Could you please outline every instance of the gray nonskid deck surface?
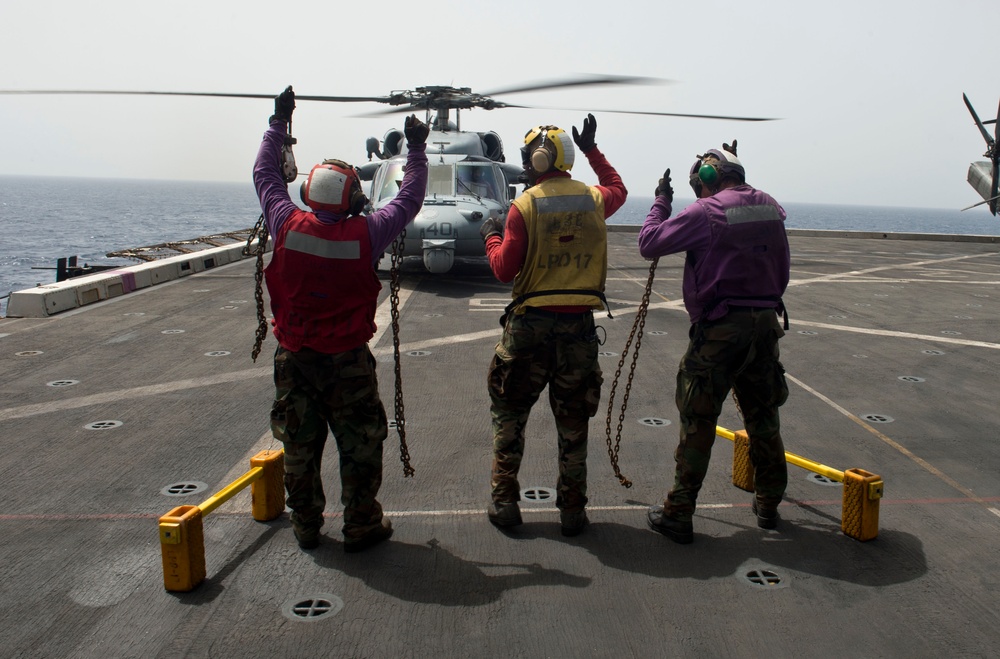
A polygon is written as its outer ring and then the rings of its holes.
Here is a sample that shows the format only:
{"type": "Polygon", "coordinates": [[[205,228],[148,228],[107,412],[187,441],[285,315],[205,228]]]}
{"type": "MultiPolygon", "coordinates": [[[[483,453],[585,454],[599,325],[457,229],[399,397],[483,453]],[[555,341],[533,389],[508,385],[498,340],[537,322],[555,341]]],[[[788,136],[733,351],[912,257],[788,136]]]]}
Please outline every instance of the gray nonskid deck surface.
{"type": "MultiPolygon", "coordinates": [[[[731,486],[732,445],[720,437],[695,519],[695,544],[681,547],[645,528],[645,509],[662,501],[670,482],[678,430],[673,383],[690,324],[679,300],[683,257],[660,259],[622,435],[620,465],[634,487],[623,489],[613,476],[604,439],[608,393],[647,278],[649,263],[637,256],[634,233],[612,233],[608,291],[615,318],[597,317],[606,334],[602,409],[591,425],[589,528],[578,538],[562,538],[553,501],[522,502],[525,525],[503,533],[486,521],[491,444],[485,376],[510,288],[495,281],[483,263],[462,263],[448,276],[430,276],[414,261],[404,265],[401,330],[407,437],[416,476],[403,478],[396,433],[390,431],[381,499],[397,530],[390,543],[350,556],[341,548],[339,487],[332,439],[324,466],[328,504],[324,546],[310,554],[297,549],[286,515],[271,523],[253,522],[246,491],[204,521],[208,579],[190,594],[165,592],[155,520],[177,504],[197,504],[248,470],[250,456],[274,445],[268,433],[273,336],[255,365],[249,358],[255,326],[252,261],[234,264],[49,319],[0,319],[0,362],[4,371],[0,423],[6,441],[0,471],[0,615],[3,621],[0,657],[343,657],[818,656],[992,656],[1000,639],[1000,479],[996,373],[1000,371],[1000,258],[993,244],[792,236],[792,283],[785,298],[792,324],[780,346],[792,393],[781,414],[787,450],[840,470],[857,466],[885,479],[878,539],[861,544],[840,532],[841,488],[817,482],[793,465],[779,532],[760,531],[749,509],[750,495],[731,486]],[[343,608],[307,621],[287,612],[292,603],[326,600],[343,608]],[[207,489],[188,496],[166,496],[161,490],[176,483],[204,483],[207,489]],[[760,587],[747,578],[766,570],[779,583],[760,587]]],[[[544,394],[532,414],[520,484],[527,489],[554,488],[556,476],[555,430],[544,394]]],[[[373,347],[379,361],[382,397],[392,418],[392,338],[383,319],[373,347]]],[[[718,423],[731,430],[743,427],[730,401],[718,423]]],[[[622,376],[612,426],[616,426],[625,380],[622,376]]]]}

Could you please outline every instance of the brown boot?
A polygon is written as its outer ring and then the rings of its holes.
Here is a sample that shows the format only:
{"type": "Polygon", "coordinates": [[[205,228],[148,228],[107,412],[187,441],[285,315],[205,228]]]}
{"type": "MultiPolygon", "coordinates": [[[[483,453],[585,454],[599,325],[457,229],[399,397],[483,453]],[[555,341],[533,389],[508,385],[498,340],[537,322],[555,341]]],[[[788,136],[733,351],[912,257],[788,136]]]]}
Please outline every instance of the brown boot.
{"type": "Polygon", "coordinates": [[[369,531],[365,534],[357,538],[351,538],[345,539],[344,548],[345,552],[350,553],[354,553],[363,551],[377,544],[390,538],[393,533],[391,522],[383,516],[380,525],[369,531]]]}

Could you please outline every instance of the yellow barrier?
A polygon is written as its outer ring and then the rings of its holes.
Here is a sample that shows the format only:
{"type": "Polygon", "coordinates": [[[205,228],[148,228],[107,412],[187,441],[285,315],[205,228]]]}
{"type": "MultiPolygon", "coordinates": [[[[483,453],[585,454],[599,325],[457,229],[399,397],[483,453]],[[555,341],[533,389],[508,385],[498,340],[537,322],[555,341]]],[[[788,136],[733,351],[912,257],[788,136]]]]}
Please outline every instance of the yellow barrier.
{"type": "Polygon", "coordinates": [[[250,484],[251,488],[253,518],[258,521],[267,521],[277,518],[283,512],[285,504],[283,479],[284,475],[283,450],[261,452],[251,458],[251,470],[198,506],[190,505],[178,506],[159,519],[159,532],[165,589],[174,592],[187,592],[193,589],[205,579],[206,573],[203,528],[203,519],[250,484]]]}
{"type": "MultiPolygon", "coordinates": [[[[883,494],[884,483],[880,476],[858,469],[838,470],[786,451],[785,456],[787,462],[823,476],[834,481],[843,483],[842,504],[842,531],[848,536],[863,541],[874,539],[878,533],[879,502],[883,494]]],[[[754,469],[749,457],[749,438],[745,430],[733,431],[717,426],[716,435],[734,442],[732,481],[735,487],[754,493],[754,469]]]]}

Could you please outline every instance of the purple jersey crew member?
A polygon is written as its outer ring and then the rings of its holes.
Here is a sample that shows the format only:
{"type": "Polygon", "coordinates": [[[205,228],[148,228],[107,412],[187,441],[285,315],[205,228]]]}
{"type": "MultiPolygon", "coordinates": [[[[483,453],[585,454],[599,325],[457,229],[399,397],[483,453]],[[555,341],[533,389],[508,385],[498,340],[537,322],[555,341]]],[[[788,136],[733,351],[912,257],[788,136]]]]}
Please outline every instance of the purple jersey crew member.
{"type": "Polygon", "coordinates": [[[678,369],[675,399],[679,414],[679,443],[674,453],[675,465],[674,482],[662,506],[648,511],[647,522],[650,528],[683,545],[693,541],[693,517],[697,498],[708,468],[718,418],[728,393],[734,390],[750,441],[750,461],[755,469],[753,511],[761,528],[776,529],[779,505],[788,482],[778,409],[787,399],[788,391],[777,343],[784,333],[778,319],[790,272],[789,246],[784,227],[785,212],[771,196],[746,184],[743,166],[735,156],[735,146],[707,152],[691,167],[690,180],[699,200],[671,218],[673,193],[668,169],[656,190],[656,198],[640,232],[638,243],[640,254],[648,259],[686,251],[682,296],[691,321],[689,344],[678,369]]]}

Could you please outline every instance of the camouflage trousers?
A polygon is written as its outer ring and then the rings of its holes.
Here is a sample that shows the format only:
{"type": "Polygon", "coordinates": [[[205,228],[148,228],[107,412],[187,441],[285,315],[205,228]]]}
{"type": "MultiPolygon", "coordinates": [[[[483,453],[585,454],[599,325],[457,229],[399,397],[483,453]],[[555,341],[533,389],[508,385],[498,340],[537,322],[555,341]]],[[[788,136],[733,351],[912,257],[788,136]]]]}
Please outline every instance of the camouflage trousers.
{"type": "Polygon", "coordinates": [[[603,379],[598,362],[598,345],[592,312],[563,314],[530,308],[526,313],[509,315],[489,369],[488,376],[493,434],[492,497],[495,502],[512,502],[520,499],[520,488],[517,477],[525,449],[525,430],[531,408],[547,385],[558,436],[558,455],[557,508],[569,512],[582,511],[587,501],[587,447],[589,419],[597,413],[603,379]]]}
{"type": "Polygon", "coordinates": [[[694,511],[697,496],[706,475],[716,434],[716,424],[729,390],[735,391],[750,443],[750,459],[755,469],[755,491],[760,506],[776,506],[782,499],[787,483],[787,468],[781,435],[778,408],[787,400],[788,390],[779,356],[778,341],[784,334],[773,309],[733,308],[723,319],[696,323],[691,327],[689,347],[681,362],[677,378],[676,401],[680,418],[680,439],[674,455],[676,463],[674,484],[665,501],[665,514],[680,521],[689,521],[694,511]]]}
{"type": "Polygon", "coordinates": [[[325,354],[306,349],[294,352],[279,347],[274,356],[275,399],[271,413],[271,426],[274,437],[283,442],[285,473],[284,482],[293,526],[299,531],[319,530],[323,523],[322,516],[326,503],[321,476],[321,464],[329,428],[336,440],[340,459],[341,500],[345,508],[343,531],[345,538],[357,538],[381,524],[382,508],[376,498],[382,482],[383,443],[387,435],[387,418],[379,397],[374,358],[366,345],[355,349],[335,354],[325,354]]]}

